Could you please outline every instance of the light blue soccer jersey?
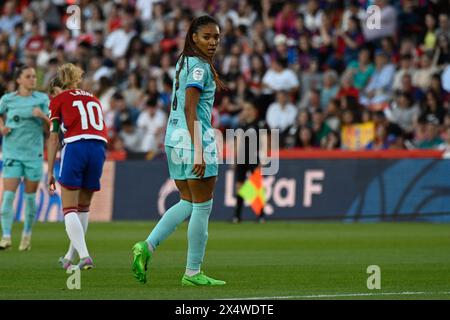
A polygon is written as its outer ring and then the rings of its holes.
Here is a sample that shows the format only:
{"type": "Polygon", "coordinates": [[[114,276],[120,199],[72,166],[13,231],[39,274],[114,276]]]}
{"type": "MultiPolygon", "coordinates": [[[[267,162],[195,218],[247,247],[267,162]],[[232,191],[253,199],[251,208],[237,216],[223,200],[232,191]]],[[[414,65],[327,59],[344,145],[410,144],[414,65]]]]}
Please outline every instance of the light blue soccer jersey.
{"type": "Polygon", "coordinates": [[[47,95],[40,92],[34,91],[31,96],[20,96],[15,92],[5,94],[0,100],[0,115],[6,117],[5,126],[10,128],[11,132],[7,135],[3,137],[2,147],[3,153],[3,159],[11,159],[23,161],[27,161],[43,159],[44,144],[43,125],[43,120],[32,115],[33,108],[39,107],[44,114],[48,114],[49,99],[47,95]]]}
{"type": "MultiPolygon", "coordinates": [[[[201,92],[199,102],[197,106],[197,119],[201,122],[203,151],[206,152],[216,152],[216,147],[213,129],[211,123],[211,114],[213,106],[216,87],[214,76],[208,63],[202,59],[197,57],[190,57],[186,56],[179,76],[179,87],[176,91],[176,79],[174,79],[172,99],[172,105],[168,122],[165,139],[165,145],[171,147],[193,150],[194,146],[191,140],[186,121],[185,112],[185,103],[186,89],[190,87],[198,88],[201,92]]],[[[179,70],[182,58],[179,60],[175,70],[179,70]]]]}

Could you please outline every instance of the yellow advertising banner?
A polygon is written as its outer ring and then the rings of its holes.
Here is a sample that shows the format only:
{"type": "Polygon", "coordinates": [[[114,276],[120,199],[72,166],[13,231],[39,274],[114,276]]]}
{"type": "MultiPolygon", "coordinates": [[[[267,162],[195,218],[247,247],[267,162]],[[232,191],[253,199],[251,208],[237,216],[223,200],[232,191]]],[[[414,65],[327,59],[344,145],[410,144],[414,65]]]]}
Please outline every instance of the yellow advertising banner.
{"type": "Polygon", "coordinates": [[[342,149],[347,150],[360,150],[364,149],[366,145],[374,139],[375,131],[375,126],[373,122],[367,122],[365,123],[343,126],[341,133],[342,149]]]}

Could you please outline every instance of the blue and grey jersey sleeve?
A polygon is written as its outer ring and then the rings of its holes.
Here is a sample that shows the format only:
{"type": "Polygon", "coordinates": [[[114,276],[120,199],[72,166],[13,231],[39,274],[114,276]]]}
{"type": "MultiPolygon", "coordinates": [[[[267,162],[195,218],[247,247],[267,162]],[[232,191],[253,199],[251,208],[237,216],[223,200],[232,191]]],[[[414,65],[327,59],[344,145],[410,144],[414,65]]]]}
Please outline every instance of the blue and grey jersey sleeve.
{"type": "Polygon", "coordinates": [[[190,87],[194,87],[200,90],[201,91],[203,91],[207,83],[209,75],[208,76],[209,69],[209,65],[201,63],[198,63],[193,66],[189,68],[187,78],[186,85],[186,89],[190,87]]]}

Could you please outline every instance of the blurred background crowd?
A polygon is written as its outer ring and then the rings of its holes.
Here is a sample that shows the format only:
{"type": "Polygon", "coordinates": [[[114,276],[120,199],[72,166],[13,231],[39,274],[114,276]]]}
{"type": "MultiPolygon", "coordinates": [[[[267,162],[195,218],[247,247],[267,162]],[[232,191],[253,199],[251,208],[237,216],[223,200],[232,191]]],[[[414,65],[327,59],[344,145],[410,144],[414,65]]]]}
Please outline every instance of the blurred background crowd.
{"type": "Polygon", "coordinates": [[[280,130],[280,147],[285,148],[324,149],[351,149],[344,141],[343,128],[371,122],[373,132],[367,144],[359,145],[359,149],[444,149],[450,146],[450,44],[449,0],[299,0],[295,1],[211,0],[108,0],[92,1],[47,0],[37,1],[17,0],[0,2],[0,94],[14,90],[13,72],[16,65],[23,63],[36,67],[39,89],[44,91],[60,64],[70,61],[82,67],[86,72],[82,88],[97,94],[102,103],[110,137],[109,150],[124,150],[131,154],[146,154],[149,159],[161,152],[166,121],[169,113],[176,60],[183,46],[185,35],[192,17],[205,13],[215,16],[221,26],[221,44],[215,59],[215,64],[228,89],[217,93],[212,120],[215,127],[222,131],[241,127],[246,120],[242,109],[246,102],[257,106],[259,119],[271,128],[280,130]],[[68,16],[66,10],[71,3],[80,6],[80,31],[66,28],[68,16]],[[371,5],[378,5],[380,20],[376,21],[371,5]]]}

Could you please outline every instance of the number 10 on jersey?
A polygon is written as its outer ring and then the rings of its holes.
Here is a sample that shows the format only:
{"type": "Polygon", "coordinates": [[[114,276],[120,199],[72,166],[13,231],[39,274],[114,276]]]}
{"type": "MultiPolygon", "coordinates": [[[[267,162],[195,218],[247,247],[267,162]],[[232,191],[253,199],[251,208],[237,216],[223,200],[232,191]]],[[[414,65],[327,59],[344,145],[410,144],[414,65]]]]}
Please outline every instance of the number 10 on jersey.
{"type": "Polygon", "coordinates": [[[82,130],[86,130],[89,128],[89,124],[95,129],[99,131],[103,130],[104,126],[103,115],[101,107],[97,102],[93,101],[88,101],[86,108],[81,100],[77,100],[73,102],[73,107],[77,107],[79,111],[81,119],[81,124],[82,130]],[[97,113],[97,118],[95,114],[95,113],[97,113]]]}

